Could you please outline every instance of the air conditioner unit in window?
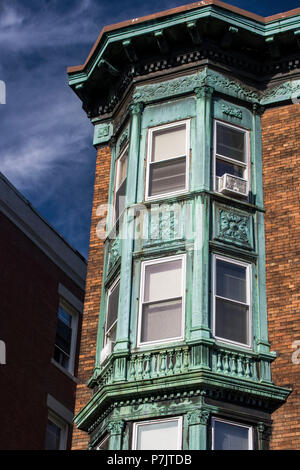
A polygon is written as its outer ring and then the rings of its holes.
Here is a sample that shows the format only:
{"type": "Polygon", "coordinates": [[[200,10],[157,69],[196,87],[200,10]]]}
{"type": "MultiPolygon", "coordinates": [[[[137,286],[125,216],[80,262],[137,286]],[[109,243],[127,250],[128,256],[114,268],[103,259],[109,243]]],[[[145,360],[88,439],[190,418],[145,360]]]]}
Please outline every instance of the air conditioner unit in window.
{"type": "Polygon", "coordinates": [[[247,186],[247,181],[244,179],[225,173],[222,177],[219,178],[219,192],[223,193],[223,194],[244,196],[244,197],[248,195],[247,186]]]}
{"type": "Polygon", "coordinates": [[[100,354],[100,364],[102,364],[108,357],[112,352],[114,347],[114,345],[115,343],[111,341],[108,341],[102,350],[100,354]]]}

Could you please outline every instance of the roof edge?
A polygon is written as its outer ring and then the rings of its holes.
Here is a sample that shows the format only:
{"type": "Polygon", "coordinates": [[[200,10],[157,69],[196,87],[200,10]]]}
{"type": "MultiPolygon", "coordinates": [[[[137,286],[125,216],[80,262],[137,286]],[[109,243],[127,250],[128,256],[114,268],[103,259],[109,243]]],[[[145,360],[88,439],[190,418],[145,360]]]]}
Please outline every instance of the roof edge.
{"type": "Polygon", "coordinates": [[[178,13],[182,13],[206,6],[216,6],[229,11],[238,15],[246,17],[260,23],[265,24],[284,19],[300,14],[300,7],[286,12],[276,14],[268,17],[264,17],[248,11],[223,2],[219,0],[201,0],[203,1],[196,2],[178,7],[144,16],[145,17],[136,18],[103,27],[86,60],[83,65],[70,66],[66,69],[68,74],[83,72],[97,48],[102,38],[106,33],[131,26],[134,24],[138,24],[174,15],[178,13]]]}

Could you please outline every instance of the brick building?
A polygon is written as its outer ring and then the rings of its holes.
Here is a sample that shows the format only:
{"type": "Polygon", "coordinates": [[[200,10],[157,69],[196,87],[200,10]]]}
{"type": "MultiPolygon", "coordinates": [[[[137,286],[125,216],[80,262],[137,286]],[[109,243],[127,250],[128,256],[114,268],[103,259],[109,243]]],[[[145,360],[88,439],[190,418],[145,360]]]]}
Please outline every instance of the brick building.
{"type": "Polygon", "coordinates": [[[0,362],[0,413],[1,417],[0,446],[1,450],[23,450],[70,449],[75,401],[75,396],[86,270],[86,260],[62,238],[1,173],[0,175],[0,242],[1,260],[0,307],[0,337],[2,348],[0,362]]]}
{"type": "Polygon", "coordinates": [[[299,362],[296,348],[300,341],[299,286],[299,169],[299,49],[300,9],[264,18],[215,0],[204,1],[104,28],[84,65],[69,68],[69,83],[83,103],[83,107],[95,128],[94,140],[97,156],[86,300],[79,368],[73,449],[300,449],[299,394],[299,362]]]}

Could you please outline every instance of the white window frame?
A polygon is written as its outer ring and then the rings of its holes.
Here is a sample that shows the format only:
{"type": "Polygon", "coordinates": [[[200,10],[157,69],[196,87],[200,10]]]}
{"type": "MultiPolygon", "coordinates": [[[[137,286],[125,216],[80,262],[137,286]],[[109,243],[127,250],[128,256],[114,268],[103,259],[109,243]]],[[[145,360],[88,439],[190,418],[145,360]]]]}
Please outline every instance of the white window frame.
{"type": "MultiPolygon", "coordinates": [[[[74,376],[75,360],[76,351],[77,343],[77,338],[78,322],[79,312],[76,311],[73,306],[72,306],[61,296],[59,303],[59,307],[61,306],[67,313],[71,315],[72,318],[71,323],[72,334],[71,337],[70,358],[68,367],[65,367],[54,359],[54,357],[52,358],[55,364],[60,368],[67,371],[74,376]]],[[[58,319],[58,312],[57,313],[57,321],[58,319]]],[[[56,329],[57,332],[57,326],[56,329]]],[[[55,344],[56,347],[56,341],[55,344]]]]}
{"type": "Polygon", "coordinates": [[[160,423],[164,423],[172,421],[177,421],[178,425],[177,450],[182,450],[182,435],[183,423],[183,419],[182,415],[177,417],[173,417],[162,419],[157,419],[145,421],[134,422],[133,425],[132,447],[132,450],[138,450],[137,447],[137,440],[138,436],[139,428],[145,426],[160,423]]]}
{"type": "Polygon", "coordinates": [[[61,432],[59,446],[59,450],[66,450],[67,446],[68,435],[69,427],[68,423],[66,422],[60,417],[51,410],[48,410],[48,420],[52,422],[54,424],[61,429],[61,432]]]}
{"type": "MultiPolygon", "coordinates": [[[[170,256],[162,258],[150,260],[142,262],[141,269],[140,295],[139,302],[138,328],[137,335],[137,347],[152,345],[164,344],[171,343],[184,340],[185,322],[185,300],[186,278],[186,257],[185,253],[180,255],[170,256]],[[177,337],[173,338],[168,338],[160,340],[141,342],[141,334],[142,320],[143,304],[145,284],[145,268],[149,265],[160,264],[179,259],[183,260],[182,261],[182,281],[181,285],[182,289],[182,314],[181,335],[177,337]]],[[[163,301],[172,299],[161,299],[163,301]]]]}
{"type": "MultiPolygon", "coordinates": [[[[216,162],[218,157],[226,162],[239,166],[244,167],[244,176],[243,180],[247,181],[247,195],[249,194],[250,186],[250,174],[251,176],[250,167],[250,131],[242,127],[228,123],[219,119],[214,119],[214,128],[213,151],[214,156],[213,161],[213,185],[214,191],[218,192],[217,178],[216,173],[216,162]],[[219,123],[224,126],[235,129],[239,131],[244,133],[245,145],[245,157],[246,163],[240,162],[234,159],[217,154],[217,124],[219,123]]],[[[236,176],[235,175],[234,178],[242,179],[236,176]]]]}
{"type": "Polygon", "coordinates": [[[213,258],[213,336],[218,340],[224,343],[227,343],[245,348],[250,349],[252,348],[253,340],[253,332],[252,309],[252,268],[251,264],[231,258],[215,254],[214,253],[213,258]],[[215,332],[216,330],[216,297],[218,297],[228,301],[246,306],[248,306],[248,319],[249,323],[248,326],[248,340],[247,344],[241,343],[217,336],[215,332]],[[245,303],[223,297],[216,294],[217,280],[217,269],[216,265],[218,259],[229,263],[234,264],[241,266],[246,267],[246,293],[247,303],[245,303]]]}
{"type": "MultiPolygon", "coordinates": [[[[114,185],[113,206],[113,225],[120,219],[122,214],[119,214],[119,218],[117,220],[116,217],[116,213],[115,215],[116,207],[116,196],[117,192],[121,185],[119,182],[120,172],[120,163],[122,159],[129,150],[129,142],[127,142],[116,159],[115,170],[115,181],[114,185]]],[[[127,161],[126,178],[125,178],[127,181],[128,165],[128,154],[127,157],[127,161]]],[[[127,187],[126,185],[126,189],[127,191],[127,187]]]]}
{"type": "Polygon", "coordinates": [[[107,331],[106,327],[107,323],[108,310],[109,300],[111,294],[114,289],[120,281],[120,277],[119,275],[111,285],[108,290],[107,294],[106,309],[106,314],[104,326],[104,339],[103,346],[104,348],[107,344],[109,340],[107,337],[107,336],[109,332],[114,326],[118,321],[118,311],[117,313],[117,317],[115,321],[110,327],[108,331],[107,331]]]}
{"type": "Polygon", "coordinates": [[[240,423],[222,419],[220,418],[212,417],[212,422],[211,426],[212,430],[212,450],[216,450],[214,449],[215,435],[215,423],[216,421],[240,427],[247,428],[248,430],[248,450],[253,450],[253,445],[254,441],[253,436],[253,426],[249,425],[241,424],[240,423]]]}
{"type": "MultiPolygon", "coordinates": [[[[189,191],[189,173],[190,157],[190,119],[186,120],[177,121],[162,125],[161,125],[148,129],[147,157],[146,179],[145,198],[146,201],[167,198],[171,195],[183,194],[189,191]],[[150,171],[152,151],[153,138],[153,134],[157,131],[173,128],[182,125],[186,125],[186,155],[185,153],[186,160],[186,175],[185,188],[180,190],[153,196],[149,196],[149,186],[150,171]]],[[[173,157],[160,161],[162,162],[166,162],[185,156],[183,155],[179,156],[173,157]]]]}

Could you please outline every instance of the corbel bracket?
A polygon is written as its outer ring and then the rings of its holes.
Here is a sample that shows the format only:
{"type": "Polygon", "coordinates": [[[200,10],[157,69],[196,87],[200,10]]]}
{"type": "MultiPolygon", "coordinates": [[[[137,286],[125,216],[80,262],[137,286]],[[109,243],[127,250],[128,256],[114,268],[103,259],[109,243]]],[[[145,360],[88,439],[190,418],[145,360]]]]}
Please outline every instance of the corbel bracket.
{"type": "Polygon", "coordinates": [[[102,58],[102,60],[101,58],[98,64],[98,67],[99,69],[104,68],[113,76],[115,77],[120,75],[120,71],[109,63],[108,61],[102,58]]]}
{"type": "Polygon", "coordinates": [[[231,26],[228,29],[228,30],[223,37],[221,42],[221,46],[225,49],[227,49],[232,45],[234,38],[235,34],[236,36],[239,30],[238,29],[238,28],[231,26]]]}
{"type": "Polygon", "coordinates": [[[196,24],[196,21],[191,21],[186,23],[187,29],[192,40],[193,44],[198,45],[202,43],[202,39],[196,24]]]}
{"type": "Polygon", "coordinates": [[[166,54],[169,53],[170,49],[166,38],[164,33],[163,30],[159,30],[161,31],[155,31],[154,34],[155,39],[162,54],[166,54]]]}
{"type": "Polygon", "coordinates": [[[122,43],[123,47],[128,58],[131,63],[136,62],[137,62],[138,58],[135,49],[131,40],[124,40],[122,43]]]}

